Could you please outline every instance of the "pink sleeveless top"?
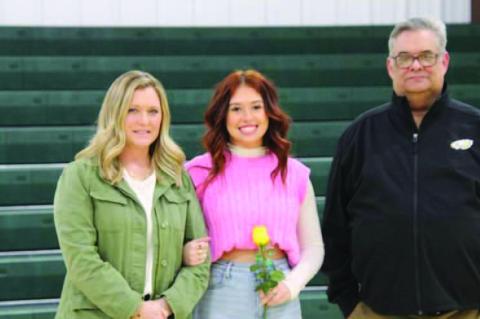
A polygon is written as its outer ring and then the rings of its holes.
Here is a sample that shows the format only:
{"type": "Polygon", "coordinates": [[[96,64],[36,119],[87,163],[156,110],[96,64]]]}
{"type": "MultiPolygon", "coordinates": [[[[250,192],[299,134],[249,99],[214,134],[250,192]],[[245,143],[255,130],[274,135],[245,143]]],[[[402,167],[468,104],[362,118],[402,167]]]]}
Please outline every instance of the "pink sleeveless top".
{"type": "Polygon", "coordinates": [[[275,244],[287,254],[289,263],[292,267],[298,263],[300,255],[297,233],[297,225],[301,206],[306,194],[310,170],[299,161],[292,158],[288,158],[286,183],[284,185],[279,174],[273,183],[270,175],[277,165],[277,157],[271,153],[257,157],[245,157],[227,152],[226,157],[226,164],[224,173],[218,176],[202,191],[201,186],[206,179],[212,166],[211,158],[209,153],[198,156],[189,161],[186,166],[196,188],[203,211],[211,242],[212,262],[216,261],[226,252],[236,249],[256,249],[251,236],[253,227],[257,225],[266,225],[273,245],[275,244]]]}

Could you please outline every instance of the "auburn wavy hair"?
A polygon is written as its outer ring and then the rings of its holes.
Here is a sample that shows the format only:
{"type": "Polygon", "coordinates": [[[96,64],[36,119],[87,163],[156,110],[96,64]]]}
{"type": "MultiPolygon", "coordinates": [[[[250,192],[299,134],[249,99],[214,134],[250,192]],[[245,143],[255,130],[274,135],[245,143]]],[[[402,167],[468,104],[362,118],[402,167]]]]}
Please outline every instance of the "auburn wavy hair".
{"type": "Polygon", "coordinates": [[[257,91],[262,97],[266,114],[269,120],[268,128],[263,138],[263,145],[271,152],[275,154],[278,160],[278,164],[271,174],[272,181],[280,174],[283,183],[285,183],[287,172],[287,162],[291,147],[291,143],[287,138],[287,133],[290,125],[291,119],[281,108],[279,104],[277,90],[273,82],[257,71],[249,69],[250,70],[241,70],[232,72],[216,85],[213,95],[208,105],[205,115],[205,119],[206,131],[203,138],[203,144],[212,157],[213,166],[203,186],[205,187],[216,177],[224,171],[226,160],[226,152],[230,138],[226,125],[226,120],[229,108],[231,98],[239,87],[245,85],[257,91]]]}

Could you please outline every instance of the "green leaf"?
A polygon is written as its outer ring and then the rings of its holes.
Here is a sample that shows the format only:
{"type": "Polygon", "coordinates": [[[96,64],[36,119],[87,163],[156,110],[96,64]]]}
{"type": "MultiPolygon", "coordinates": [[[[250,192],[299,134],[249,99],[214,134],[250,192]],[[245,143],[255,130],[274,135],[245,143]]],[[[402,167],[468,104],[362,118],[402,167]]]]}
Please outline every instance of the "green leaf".
{"type": "Polygon", "coordinates": [[[256,264],[254,264],[250,266],[250,270],[251,272],[255,272],[259,270],[260,269],[260,265],[256,264]]]}
{"type": "Polygon", "coordinates": [[[277,286],[278,283],[270,280],[268,282],[267,280],[264,284],[267,288],[268,286],[268,290],[269,290],[277,286]]]}
{"type": "Polygon", "coordinates": [[[277,270],[270,272],[270,276],[271,280],[272,280],[278,283],[279,282],[285,278],[285,276],[282,271],[278,270],[277,270]]]}
{"type": "Polygon", "coordinates": [[[263,283],[258,284],[255,289],[256,289],[256,291],[262,290],[264,293],[268,293],[269,289],[270,289],[267,284],[267,282],[263,282],[263,283]]]}

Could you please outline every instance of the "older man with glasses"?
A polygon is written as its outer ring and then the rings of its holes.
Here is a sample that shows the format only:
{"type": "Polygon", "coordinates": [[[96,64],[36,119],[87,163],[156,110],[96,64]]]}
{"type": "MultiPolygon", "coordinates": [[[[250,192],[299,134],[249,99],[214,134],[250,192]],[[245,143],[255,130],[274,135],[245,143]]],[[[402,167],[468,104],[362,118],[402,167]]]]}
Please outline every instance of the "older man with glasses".
{"type": "Polygon", "coordinates": [[[390,102],[366,112],[353,122],[340,138],[330,174],[323,225],[326,254],[324,269],[330,280],[328,291],[329,300],[339,305],[345,316],[352,319],[369,318],[389,319],[398,318],[480,318],[480,110],[450,98],[444,78],[448,68],[450,58],[446,48],[446,29],[443,23],[434,19],[414,18],[395,25],[389,40],[389,55],[386,62],[387,71],[392,81],[394,93],[390,102]]]}

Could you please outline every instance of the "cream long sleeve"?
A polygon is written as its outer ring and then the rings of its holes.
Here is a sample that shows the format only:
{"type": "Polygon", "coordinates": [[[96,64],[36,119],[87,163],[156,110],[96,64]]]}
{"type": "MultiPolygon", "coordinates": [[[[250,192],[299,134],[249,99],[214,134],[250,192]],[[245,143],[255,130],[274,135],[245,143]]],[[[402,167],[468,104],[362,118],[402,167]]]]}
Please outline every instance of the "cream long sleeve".
{"type": "Polygon", "coordinates": [[[297,232],[299,240],[300,250],[300,260],[297,264],[286,277],[283,282],[288,288],[291,294],[291,299],[297,298],[300,292],[315,275],[319,270],[323,262],[324,254],[324,247],[318,215],[314,191],[311,181],[309,181],[306,195],[301,207],[300,215],[297,227],[297,232]]]}

